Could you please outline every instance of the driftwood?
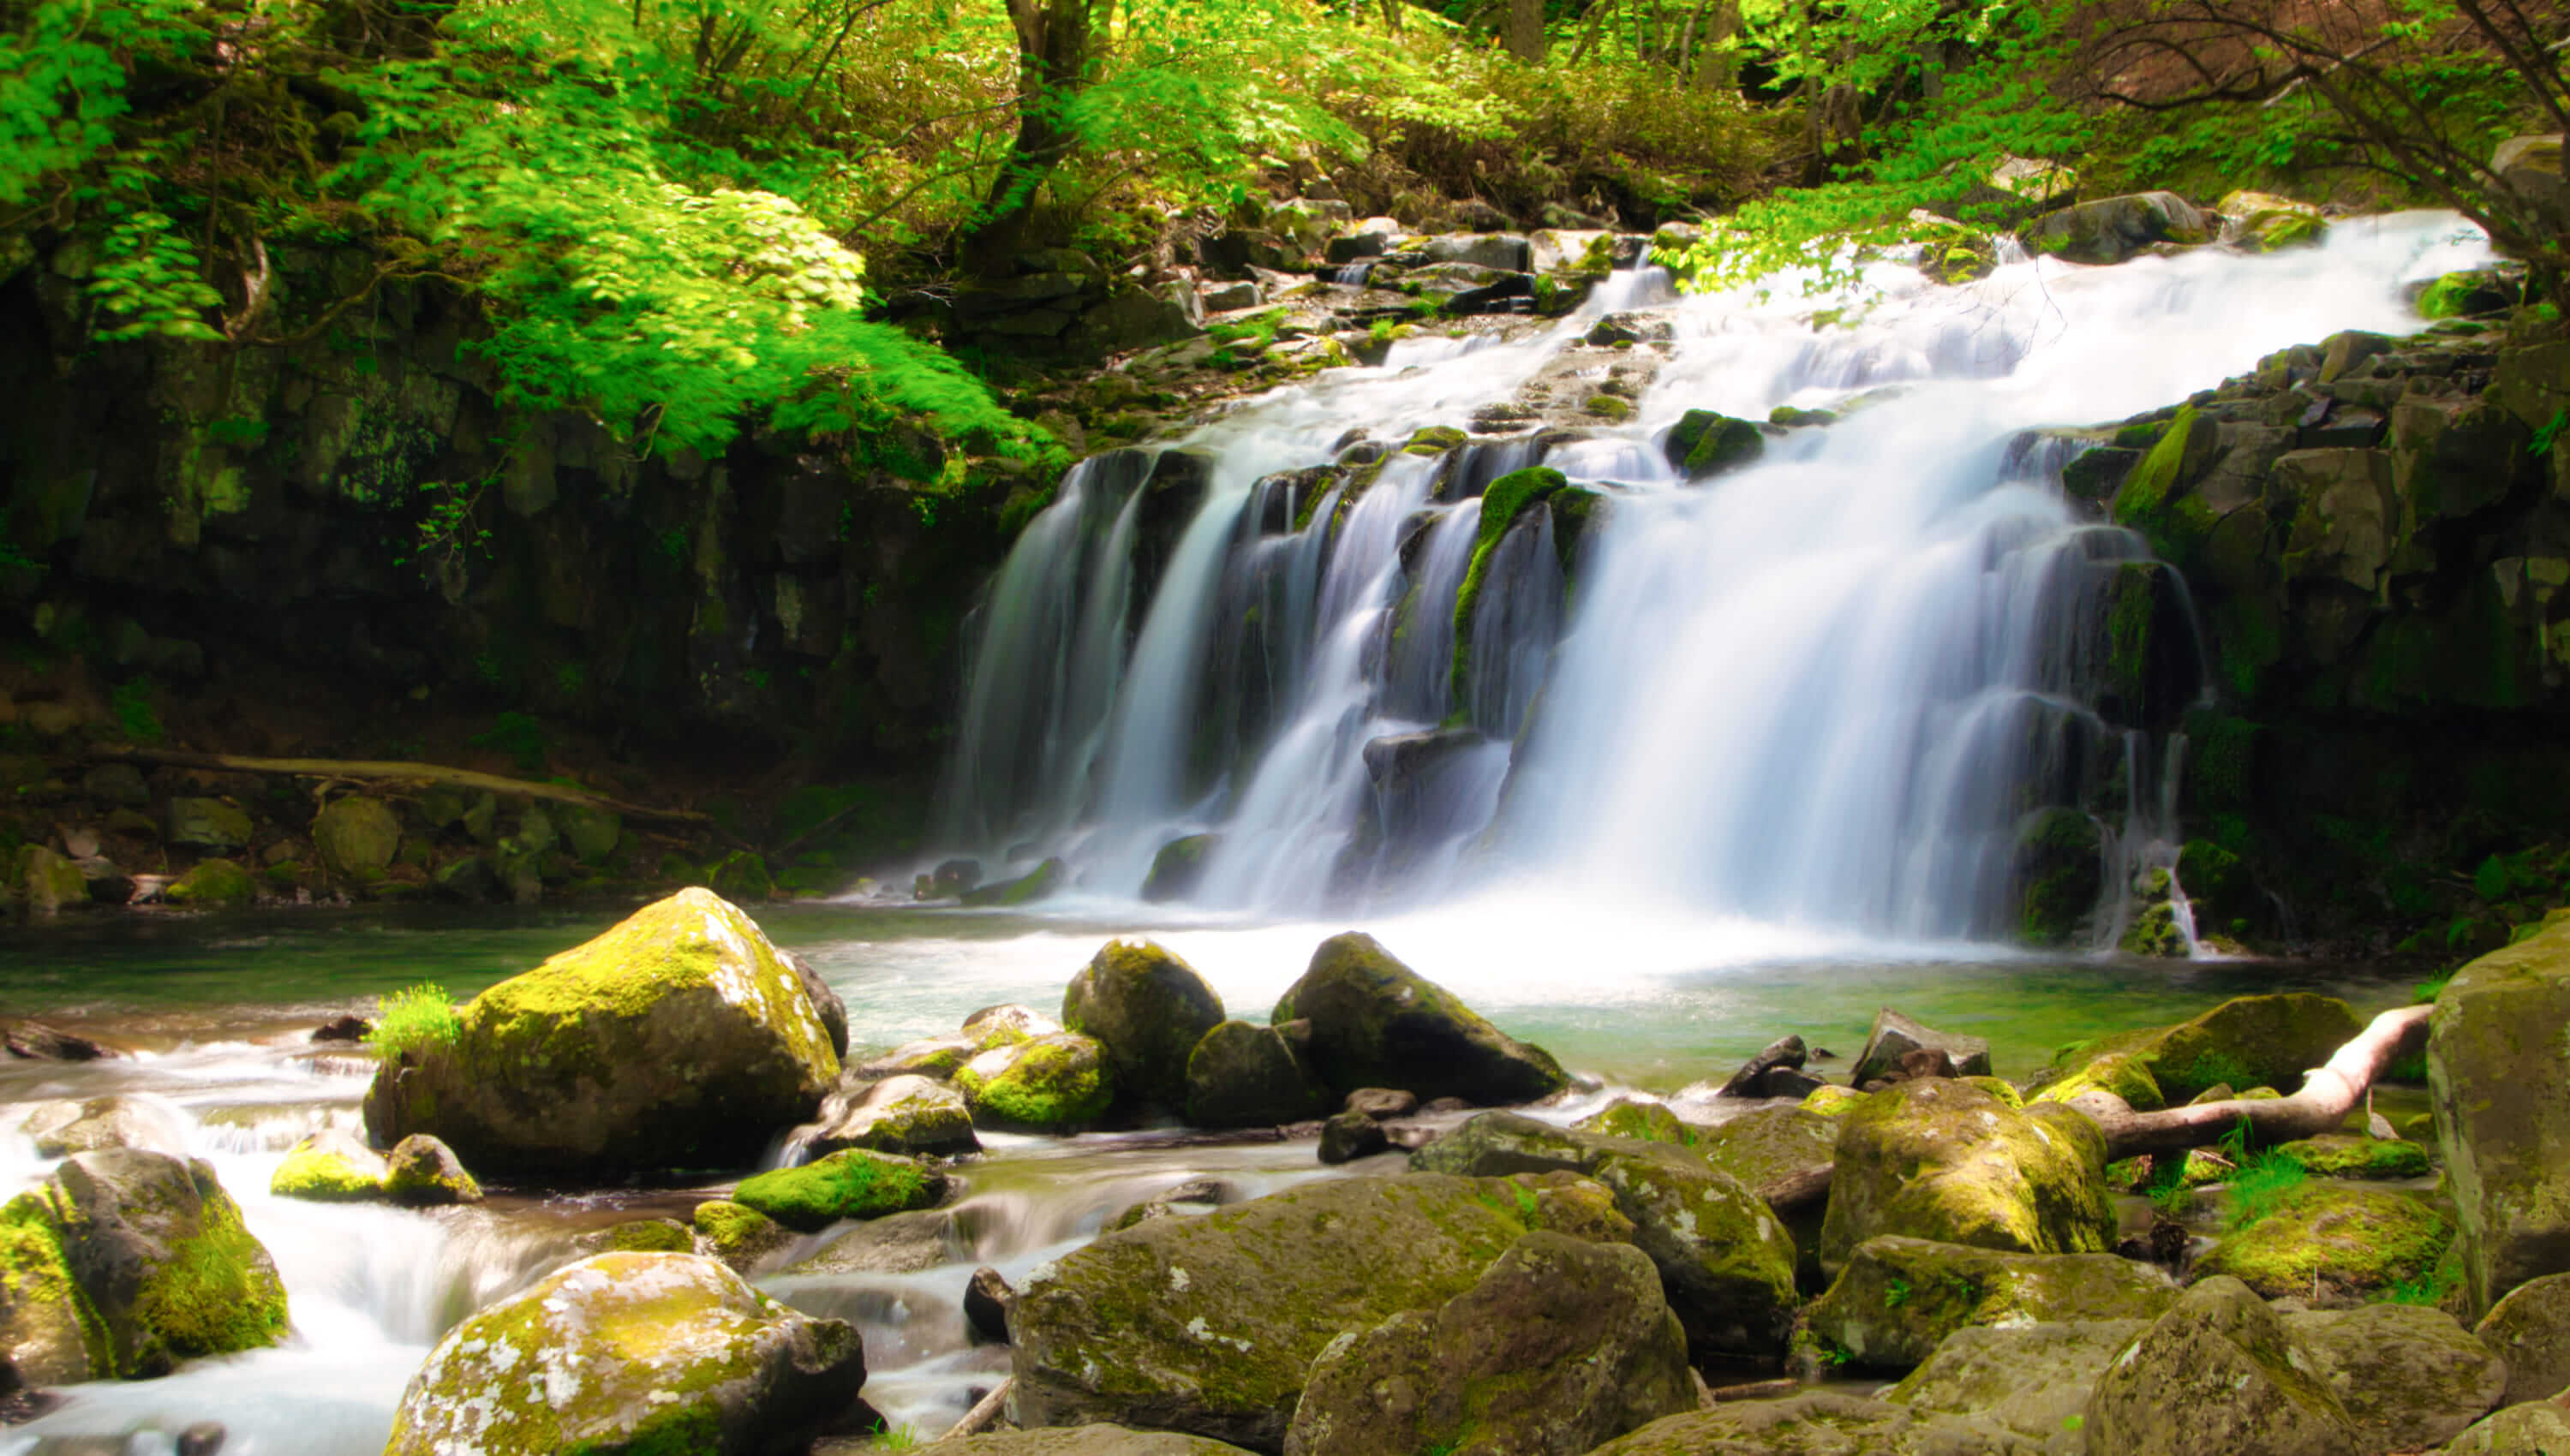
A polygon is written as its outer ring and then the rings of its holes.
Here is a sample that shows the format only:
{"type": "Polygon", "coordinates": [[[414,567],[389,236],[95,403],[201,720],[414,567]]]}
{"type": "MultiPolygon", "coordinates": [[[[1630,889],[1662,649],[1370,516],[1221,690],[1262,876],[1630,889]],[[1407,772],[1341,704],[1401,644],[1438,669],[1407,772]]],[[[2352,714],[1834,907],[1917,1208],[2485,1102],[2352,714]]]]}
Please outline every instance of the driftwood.
{"type": "Polygon", "coordinates": [[[2362,1104],[2373,1083],[2397,1058],[2423,1047],[2431,1006],[2417,1005],[2381,1012],[2356,1038],[2340,1047],[2323,1067],[2308,1072],[2304,1088],[2289,1097],[2261,1100],[2232,1100],[2140,1113],[2109,1092],[2091,1091],[2069,1100],[2069,1104],[2096,1120],[2107,1135],[2109,1161],[2149,1153],[2180,1152],[2216,1142],[2246,1121],[2251,1144],[2270,1145],[2335,1132],[2353,1110],[2362,1104]]]}
{"type": "Polygon", "coordinates": [[[91,750],[94,759],[254,774],[398,784],[439,785],[556,802],[612,812],[626,818],[649,822],[712,825],[710,817],[699,812],[661,809],[632,804],[563,785],[542,783],[420,762],[261,758],[102,745],[91,750]]]}
{"type": "Polygon", "coordinates": [[[946,1433],[946,1440],[976,1434],[994,1427],[1001,1415],[1014,1378],[1005,1378],[968,1412],[956,1426],[946,1433]]]}

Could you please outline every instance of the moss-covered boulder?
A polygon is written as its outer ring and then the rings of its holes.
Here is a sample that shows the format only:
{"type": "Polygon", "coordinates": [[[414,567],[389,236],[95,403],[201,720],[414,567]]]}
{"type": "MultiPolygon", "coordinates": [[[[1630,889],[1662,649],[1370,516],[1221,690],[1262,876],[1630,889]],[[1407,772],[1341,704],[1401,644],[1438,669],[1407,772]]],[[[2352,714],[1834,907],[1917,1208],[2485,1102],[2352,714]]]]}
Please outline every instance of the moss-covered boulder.
{"type": "Polygon", "coordinates": [[[1945,1053],[1959,1077],[1987,1077],[1993,1070],[1985,1038],[1933,1029],[1892,1008],[1883,1007],[1878,1012],[1849,1081],[1860,1087],[1880,1078],[1894,1077],[1902,1073],[1904,1059],[1914,1052],[1924,1050],[1945,1053]]]}
{"type": "Polygon", "coordinates": [[[254,828],[248,815],[233,804],[218,798],[183,796],[169,800],[164,840],[169,844],[211,850],[241,849],[250,843],[254,828]]]}
{"type": "Polygon", "coordinates": [[[851,1147],[800,1167],[770,1171],[741,1181],[731,1200],[793,1230],[812,1233],[844,1219],[868,1219],[932,1207],[944,1198],[948,1181],[944,1172],[914,1160],[851,1147]]]}
{"type": "Polygon", "coordinates": [[[2526,1281],[2493,1305],[2472,1331],[2485,1346],[2507,1362],[2508,1378],[2503,1403],[2514,1404],[2547,1399],[2570,1390],[2570,1274],[2552,1274],[2526,1281]]]}
{"type": "Polygon", "coordinates": [[[53,1387],[115,1374],[110,1338],[67,1265],[45,1200],[39,1194],[24,1194],[0,1208],[0,1382],[19,1388],[53,1387]]]}
{"type": "Polygon", "coordinates": [[[2396,1285],[2426,1282],[2454,1237],[2454,1225],[2428,1202],[2399,1193],[2354,1186],[2311,1183],[2278,1197],[2271,1209],[2244,1228],[2221,1239],[2196,1265],[2200,1274],[2231,1275],[2267,1297],[2319,1297],[2325,1301],[2356,1301],[2390,1292],[2396,1285]]]}
{"type": "Polygon", "coordinates": [[[2085,1456],[2085,1410],[2093,1387],[2113,1359],[2150,1326],[2147,1319],[2076,1319],[2063,1321],[1970,1326],[1953,1331],[1884,1398],[1922,1414],[1968,1419],[2003,1435],[1995,1449],[2028,1456],[2085,1456]]]}
{"type": "Polygon", "coordinates": [[[1113,1422],[1196,1433],[1271,1452],[1280,1449],[1313,1360],[1343,1331],[1371,1329],[1401,1311],[1436,1308],[1475,1285],[1487,1268],[1541,1221],[1541,1203],[1532,1193],[1502,1182],[1414,1175],[1324,1179],[1198,1217],[1153,1219],[1107,1235],[1032,1273],[1010,1319],[1014,1353],[1010,1413],[1020,1426],[1113,1422]]]}
{"type": "Polygon", "coordinates": [[[994,1432],[946,1439],[918,1448],[920,1456],[1248,1456],[1239,1448],[1222,1442],[1173,1431],[1137,1430],[1109,1424],[1089,1424],[1075,1427],[994,1432]]]}
{"type": "Polygon", "coordinates": [[[2118,1227],[2103,1181],[2105,1136],[2084,1114],[2052,1103],[2018,1110],[1965,1081],[1938,1079],[1898,1084],[1840,1117],[1836,1168],[1820,1243],[1822,1264],[1834,1272],[1861,1243],[1887,1234],[2022,1254],[2104,1253],[2113,1247],[2118,1227]]]}
{"type": "Polygon", "coordinates": [[[399,1141],[385,1157],[384,1195],[404,1207],[438,1207],[481,1202],[484,1196],[478,1181],[467,1171],[453,1149],[433,1135],[414,1134],[399,1141]]]}
{"type": "Polygon", "coordinates": [[[1208,1128],[1271,1126],[1317,1118],[1328,1111],[1332,1100],[1293,1041],[1278,1028],[1229,1019],[1208,1030],[1191,1051],[1186,1064],[1185,1117],[1190,1124],[1208,1128]]]}
{"type": "Polygon", "coordinates": [[[955,1156],[981,1150],[965,1096],[946,1083],[917,1075],[900,1075],[869,1083],[851,1093],[834,1094],[825,1108],[818,1128],[806,1142],[807,1151],[817,1156],[853,1147],[906,1156],[955,1156]]]}
{"type": "Polygon", "coordinates": [[[1466,1449],[1514,1456],[1573,1456],[1667,1414],[1697,1406],[1682,1330],[1661,1295],[1657,1272],[1638,1251],[1537,1231],[1516,1242],[1472,1287],[1436,1308],[1403,1311],[1368,1329],[1348,1331],[1326,1345],[1314,1362],[1285,1439],[1286,1456],[1410,1456],[1422,1451],[1466,1449]]]}
{"type": "Polygon", "coordinates": [[[689,1254],[694,1252],[694,1237],[690,1226],[669,1218],[646,1218],[623,1221],[581,1237],[576,1246],[590,1253],[672,1253],[689,1254]]]}
{"type": "Polygon", "coordinates": [[[246,906],[255,901],[257,894],[256,882],[247,870],[225,858],[211,858],[200,862],[164,890],[163,898],[173,905],[207,909],[246,906]]]}
{"type": "Polygon", "coordinates": [[[316,814],[309,827],[314,850],[326,872],[344,884],[370,884],[382,878],[401,848],[402,828],[395,811],[383,801],[358,795],[347,795],[331,801],[316,814]]]}
{"type": "Polygon", "coordinates": [[[963,1093],[977,1123],[998,1128],[1042,1132],[1068,1132],[1098,1120],[1113,1103],[1113,1079],[1102,1049],[1094,1039],[1071,1032],[1059,1032],[986,1050],[969,1061],[957,1074],[956,1085],[963,1093]]]}
{"type": "Polygon", "coordinates": [[[691,1226],[704,1243],[706,1252],[734,1269],[746,1272],[766,1256],[794,1244],[793,1234],[760,1212],[729,1200],[712,1200],[697,1206],[691,1216],[691,1226]]]}
{"type": "Polygon", "coordinates": [[[2178,1284],[2156,1267],[2107,1254],[2047,1255],[2015,1254],[1886,1236],[1860,1244],[1829,1290],[1805,1312],[1810,1329],[1830,1348],[1865,1366],[1906,1370],[1928,1358],[1948,1334],[1965,1327],[2085,1319],[2150,1320],[2162,1314],[2179,1296],[2178,1284]]]}
{"type": "Polygon", "coordinates": [[[2355,1424],[2339,1397],[2294,1349],[2277,1314],[2236,1278],[2211,1277],[2193,1287],[2117,1358],[2099,1379],[2088,1404],[2085,1423],[2091,1456],[2196,1456],[2216,1450],[2231,1456],[2343,1456],[2356,1449],[2355,1424]]]}
{"type": "Polygon", "coordinates": [[[1850,1088],[1832,1084],[1817,1088],[1807,1095],[1799,1105],[1802,1110],[1833,1119],[1843,1116],[1866,1101],[1869,1095],[1850,1088]]]}
{"type": "Polygon", "coordinates": [[[189,1135],[185,1115],[160,1098],[144,1094],[115,1094],[74,1103],[48,1105],[70,1113],[69,1117],[47,1116],[40,1125],[32,1115],[26,1128],[40,1157],[61,1158],[76,1153],[118,1148],[139,1148],[183,1158],[188,1153],[189,1135]]]}
{"type": "Polygon", "coordinates": [[[1664,455],[1683,478],[1691,482],[1705,480],[1750,466],[1762,458],[1766,447],[1766,432],[1755,422],[1704,410],[1690,410],[1673,426],[1663,445],[1664,455]]]}
{"type": "Polygon", "coordinates": [[[447,1333],[409,1384],[397,1413],[385,1456],[447,1456],[460,1451],[617,1453],[621,1456],[751,1456],[801,1448],[850,1408],[866,1376],[858,1332],[840,1320],[809,1318],[756,1291],[720,1263],[689,1255],[615,1252],[583,1261],[474,1315],[447,1333]]]}
{"type": "Polygon", "coordinates": [[[2237,997],[2157,1036],[2147,1051],[2157,1085],[2170,1105],[2184,1104],[2218,1082],[2240,1087],[2271,1086],[2290,1090],[2301,1088],[2306,1071],[2324,1066],[2333,1053],[2362,1030],[2352,1009],[2342,1000],[2305,991],[2237,997]]]}
{"type": "Polygon", "coordinates": [[[2513,945],[2480,957],[2461,968],[2437,995],[2430,1023],[2427,1062],[2441,1157],[2458,1218],[2462,1262],[2472,1310],[2484,1310],[2525,1280],[2570,1267],[2570,1081],[2562,1077],[2562,1060],[2570,1041],[2570,918],[2513,945]]]}
{"type": "Polygon", "coordinates": [[[1040,901],[1054,895],[1068,884],[1068,867],[1058,859],[1048,859],[1027,875],[1014,880],[983,886],[963,892],[959,902],[967,908],[1011,908],[1040,901]]]}
{"type": "MultiPolygon", "coordinates": [[[[18,891],[29,912],[43,916],[90,906],[87,880],[78,866],[40,844],[28,847],[18,860],[18,891]]],[[[6,856],[0,856],[0,864],[6,864],[6,856]]]]}
{"type": "Polygon", "coordinates": [[[324,1202],[376,1201],[385,1198],[384,1180],[387,1168],[384,1158],[344,1131],[329,1129],[301,1140],[288,1153],[271,1178],[269,1191],[274,1196],[324,1202]]]}
{"type": "Polygon", "coordinates": [[[1066,989],[1061,1020],[1067,1030],[1092,1037],[1104,1049],[1119,1097],[1173,1108],[1184,1104],[1188,1059],[1200,1040],[1224,1019],[1220,998],[1186,960],[1152,941],[1115,939],[1102,946],[1066,989]]]}
{"type": "Polygon", "coordinates": [[[1304,975],[1281,997],[1270,1018],[1273,1024],[1309,1020],[1311,1061],[1324,1084],[1339,1095],[1364,1087],[1399,1088],[1429,1100],[1453,1096],[1487,1106],[1538,1101],[1568,1086],[1568,1078],[1548,1052],[1506,1036],[1444,988],[1416,974],[1367,934],[1352,932],[1331,937],[1318,947],[1304,975]]]}
{"type": "Polygon", "coordinates": [[[1817,1389],[1769,1400],[1743,1400],[1668,1416],[1596,1449],[1589,1456],[2018,1456],[2024,1445],[2010,1442],[2008,1433],[1965,1418],[1915,1410],[1908,1406],[1835,1390],[1817,1389]]]}
{"type": "Polygon", "coordinates": [[[2151,1070],[2149,1058],[2138,1052],[2118,1051],[2098,1055],[2065,1076],[2047,1084],[2035,1094],[2035,1101],[2066,1103],[2092,1090],[2109,1093],[2125,1101],[2134,1111],[2155,1111],[2168,1105],[2151,1070]]]}
{"type": "Polygon", "coordinates": [[[2202,211],[2173,191],[2150,191],[2075,203],[2038,216],[2024,231],[2030,249],[2087,265],[2119,263],[2157,242],[2200,243],[2212,240],[2215,225],[2202,211]]]}
{"type": "Polygon", "coordinates": [[[1670,1306],[1677,1312],[1696,1359],[1722,1355],[1766,1356],[1780,1352],[1791,1325],[1795,1303],[1796,1244],[1765,1200],[1737,1179],[1683,1150],[1662,1144],[1644,1144],[1639,1151],[1601,1157],[1588,1175],[1613,1191],[1616,1211],[1634,1224],[1633,1242],[1660,1269],[1670,1306]]]}
{"type": "Polygon", "coordinates": [[[108,1358],[116,1373],[128,1379],[161,1375],[186,1359],[265,1347],[284,1335],[288,1317],[286,1293],[269,1254],[244,1227],[238,1207],[221,1188],[210,1164],[140,1150],[114,1149],[77,1155],[65,1161],[38,1194],[63,1260],[105,1332],[108,1358]]]}
{"type": "Polygon", "coordinates": [[[2570,1396],[2507,1406],[2464,1431],[2443,1448],[2443,1456],[2548,1456],[2554,1452],[2570,1450],[2570,1396]]]}
{"type": "Polygon", "coordinates": [[[2509,1382],[2506,1363],[2463,1329],[2450,1314],[2436,1308],[2400,1303],[2374,1303],[2351,1309],[2285,1312],[2280,1318],[2299,1365],[2317,1375],[2344,1406],[2357,1433],[2352,1450],[2366,1453],[2416,1451],[2434,1447],[2457,1435],[2501,1403],[2509,1382]]]}
{"type": "Polygon", "coordinates": [[[378,1073],[364,1100],[367,1130],[378,1145],[424,1132],[440,1137],[476,1169],[556,1179],[617,1177],[644,1170],[735,1167],[753,1163],[776,1134],[811,1118],[840,1071],[830,1036],[801,983],[748,914],[705,890],[688,889],[646,908],[590,941],[486,990],[463,1009],[460,1035],[407,1052],[378,1073]]]}
{"type": "Polygon", "coordinates": [[[1799,1106],[1761,1108],[1695,1131],[1694,1151],[1711,1166],[1737,1179],[1775,1205],[1804,1201],[1802,1190],[1822,1179],[1835,1165],[1839,1123],[1830,1116],[1799,1106]]]}
{"type": "Polygon", "coordinates": [[[2331,1134],[2281,1144],[2273,1150],[2276,1155],[2295,1159],[2312,1175],[2332,1178],[2390,1181],[2431,1177],[2435,1167],[2429,1149],[2419,1143],[2350,1134],[2331,1134]]]}
{"type": "Polygon", "coordinates": [[[1662,1103],[1620,1097],[1604,1109],[1580,1120],[1572,1126],[1579,1131],[1645,1142],[1664,1142],[1683,1147],[1694,1147],[1702,1130],[1688,1124],[1662,1103]]]}
{"type": "Polygon", "coordinates": [[[1140,900],[1154,904],[1184,901],[1192,897],[1202,880],[1208,858],[1221,842],[1222,836],[1214,834],[1197,834],[1171,841],[1157,852],[1140,892],[1140,900]]]}

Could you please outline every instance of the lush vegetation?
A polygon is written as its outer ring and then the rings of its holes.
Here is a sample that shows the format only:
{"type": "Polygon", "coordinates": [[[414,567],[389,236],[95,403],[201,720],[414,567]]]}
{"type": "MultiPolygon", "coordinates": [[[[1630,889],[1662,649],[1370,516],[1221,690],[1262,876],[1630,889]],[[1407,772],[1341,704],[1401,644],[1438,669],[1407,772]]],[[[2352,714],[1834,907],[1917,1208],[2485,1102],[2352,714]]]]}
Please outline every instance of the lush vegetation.
{"type": "Polygon", "coordinates": [[[462,1033],[462,1018],[443,987],[435,983],[424,983],[380,997],[376,1016],[364,1039],[383,1058],[394,1059],[432,1047],[454,1045],[462,1033]]]}

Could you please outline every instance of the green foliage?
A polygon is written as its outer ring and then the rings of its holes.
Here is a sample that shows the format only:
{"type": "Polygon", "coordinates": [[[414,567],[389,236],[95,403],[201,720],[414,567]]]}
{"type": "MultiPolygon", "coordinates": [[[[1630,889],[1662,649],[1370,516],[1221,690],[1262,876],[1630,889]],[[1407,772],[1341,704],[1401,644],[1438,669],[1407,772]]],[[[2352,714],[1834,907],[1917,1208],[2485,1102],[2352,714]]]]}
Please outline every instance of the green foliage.
{"type": "Polygon", "coordinates": [[[2538,458],[2548,457],[2565,425],[2570,425],[2570,407],[2557,408],[2553,416],[2535,433],[2529,452],[2538,458]]]}
{"type": "Polygon", "coordinates": [[[112,342],[156,336],[217,342],[223,335],[204,321],[204,313],[220,309],[222,299],[202,277],[203,268],[195,244],[178,230],[173,218],[155,209],[130,210],[108,226],[100,257],[87,290],[109,321],[99,336],[112,342]]]}
{"type": "Polygon", "coordinates": [[[461,1018],[443,987],[431,981],[379,997],[377,1013],[365,1040],[381,1058],[394,1059],[435,1046],[453,1046],[462,1034],[461,1018]]]}
{"type": "Polygon", "coordinates": [[[2238,1170],[2225,1182],[2228,1201],[2226,1224],[2233,1233],[2247,1228],[2276,1211],[2309,1181],[2308,1171],[2304,1164],[2289,1154],[2268,1151],[2239,1160],[2238,1170]]]}
{"type": "Polygon", "coordinates": [[[541,772],[546,765],[549,752],[549,736],[534,716],[518,711],[510,711],[499,714],[491,728],[469,740],[472,745],[508,754],[524,772],[541,772]]]}
{"type": "Polygon", "coordinates": [[[125,736],[133,742],[150,745],[162,742],[166,732],[158,717],[154,701],[156,694],[153,683],[147,678],[138,677],[118,685],[111,694],[111,707],[125,736]]]}
{"type": "Polygon", "coordinates": [[[169,61],[187,55],[204,42],[203,30],[185,22],[200,6],[190,0],[41,0],[26,10],[23,26],[0,38],[0,203],[13,206],[28,201],[45,180],[83,165],[115,143],[115,123],[129,112],[125,68],[141,55],[169,61]]]}

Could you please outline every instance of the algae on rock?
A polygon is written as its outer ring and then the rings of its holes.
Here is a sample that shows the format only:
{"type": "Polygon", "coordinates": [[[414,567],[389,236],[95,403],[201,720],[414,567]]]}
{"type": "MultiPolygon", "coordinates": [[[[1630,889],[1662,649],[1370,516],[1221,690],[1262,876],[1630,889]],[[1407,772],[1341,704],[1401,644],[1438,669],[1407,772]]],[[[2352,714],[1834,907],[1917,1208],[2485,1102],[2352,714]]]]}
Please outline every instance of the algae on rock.
{"type": "Polygon", "coordinates": [[[1841,1117],[1836,1168],[1819,1250],[1824,1267],[1835,1271],[1862,1242],[1883,1235],[1903,1235],[1936,1242],[2036,1254],[2095,1253],[2112,1249],[2118,1227],[2103,1183],[2105,1136],[2086,1115],[2057,1104],[2038,1104],[2020,1111],[1966,1082],[1938,1079],[1898,1084],[1841,1117]]]}
{"type": "Polygon", "coordinates": [[[944,1197],[948,1183],[945,1173],[914,1160],[850,1147],[799,1167],[763,1172],[739,1183],[731,1201],[799,1232],[815,1232],[843,1219],[868,1219],[932,1207],[944,1197]]]}

